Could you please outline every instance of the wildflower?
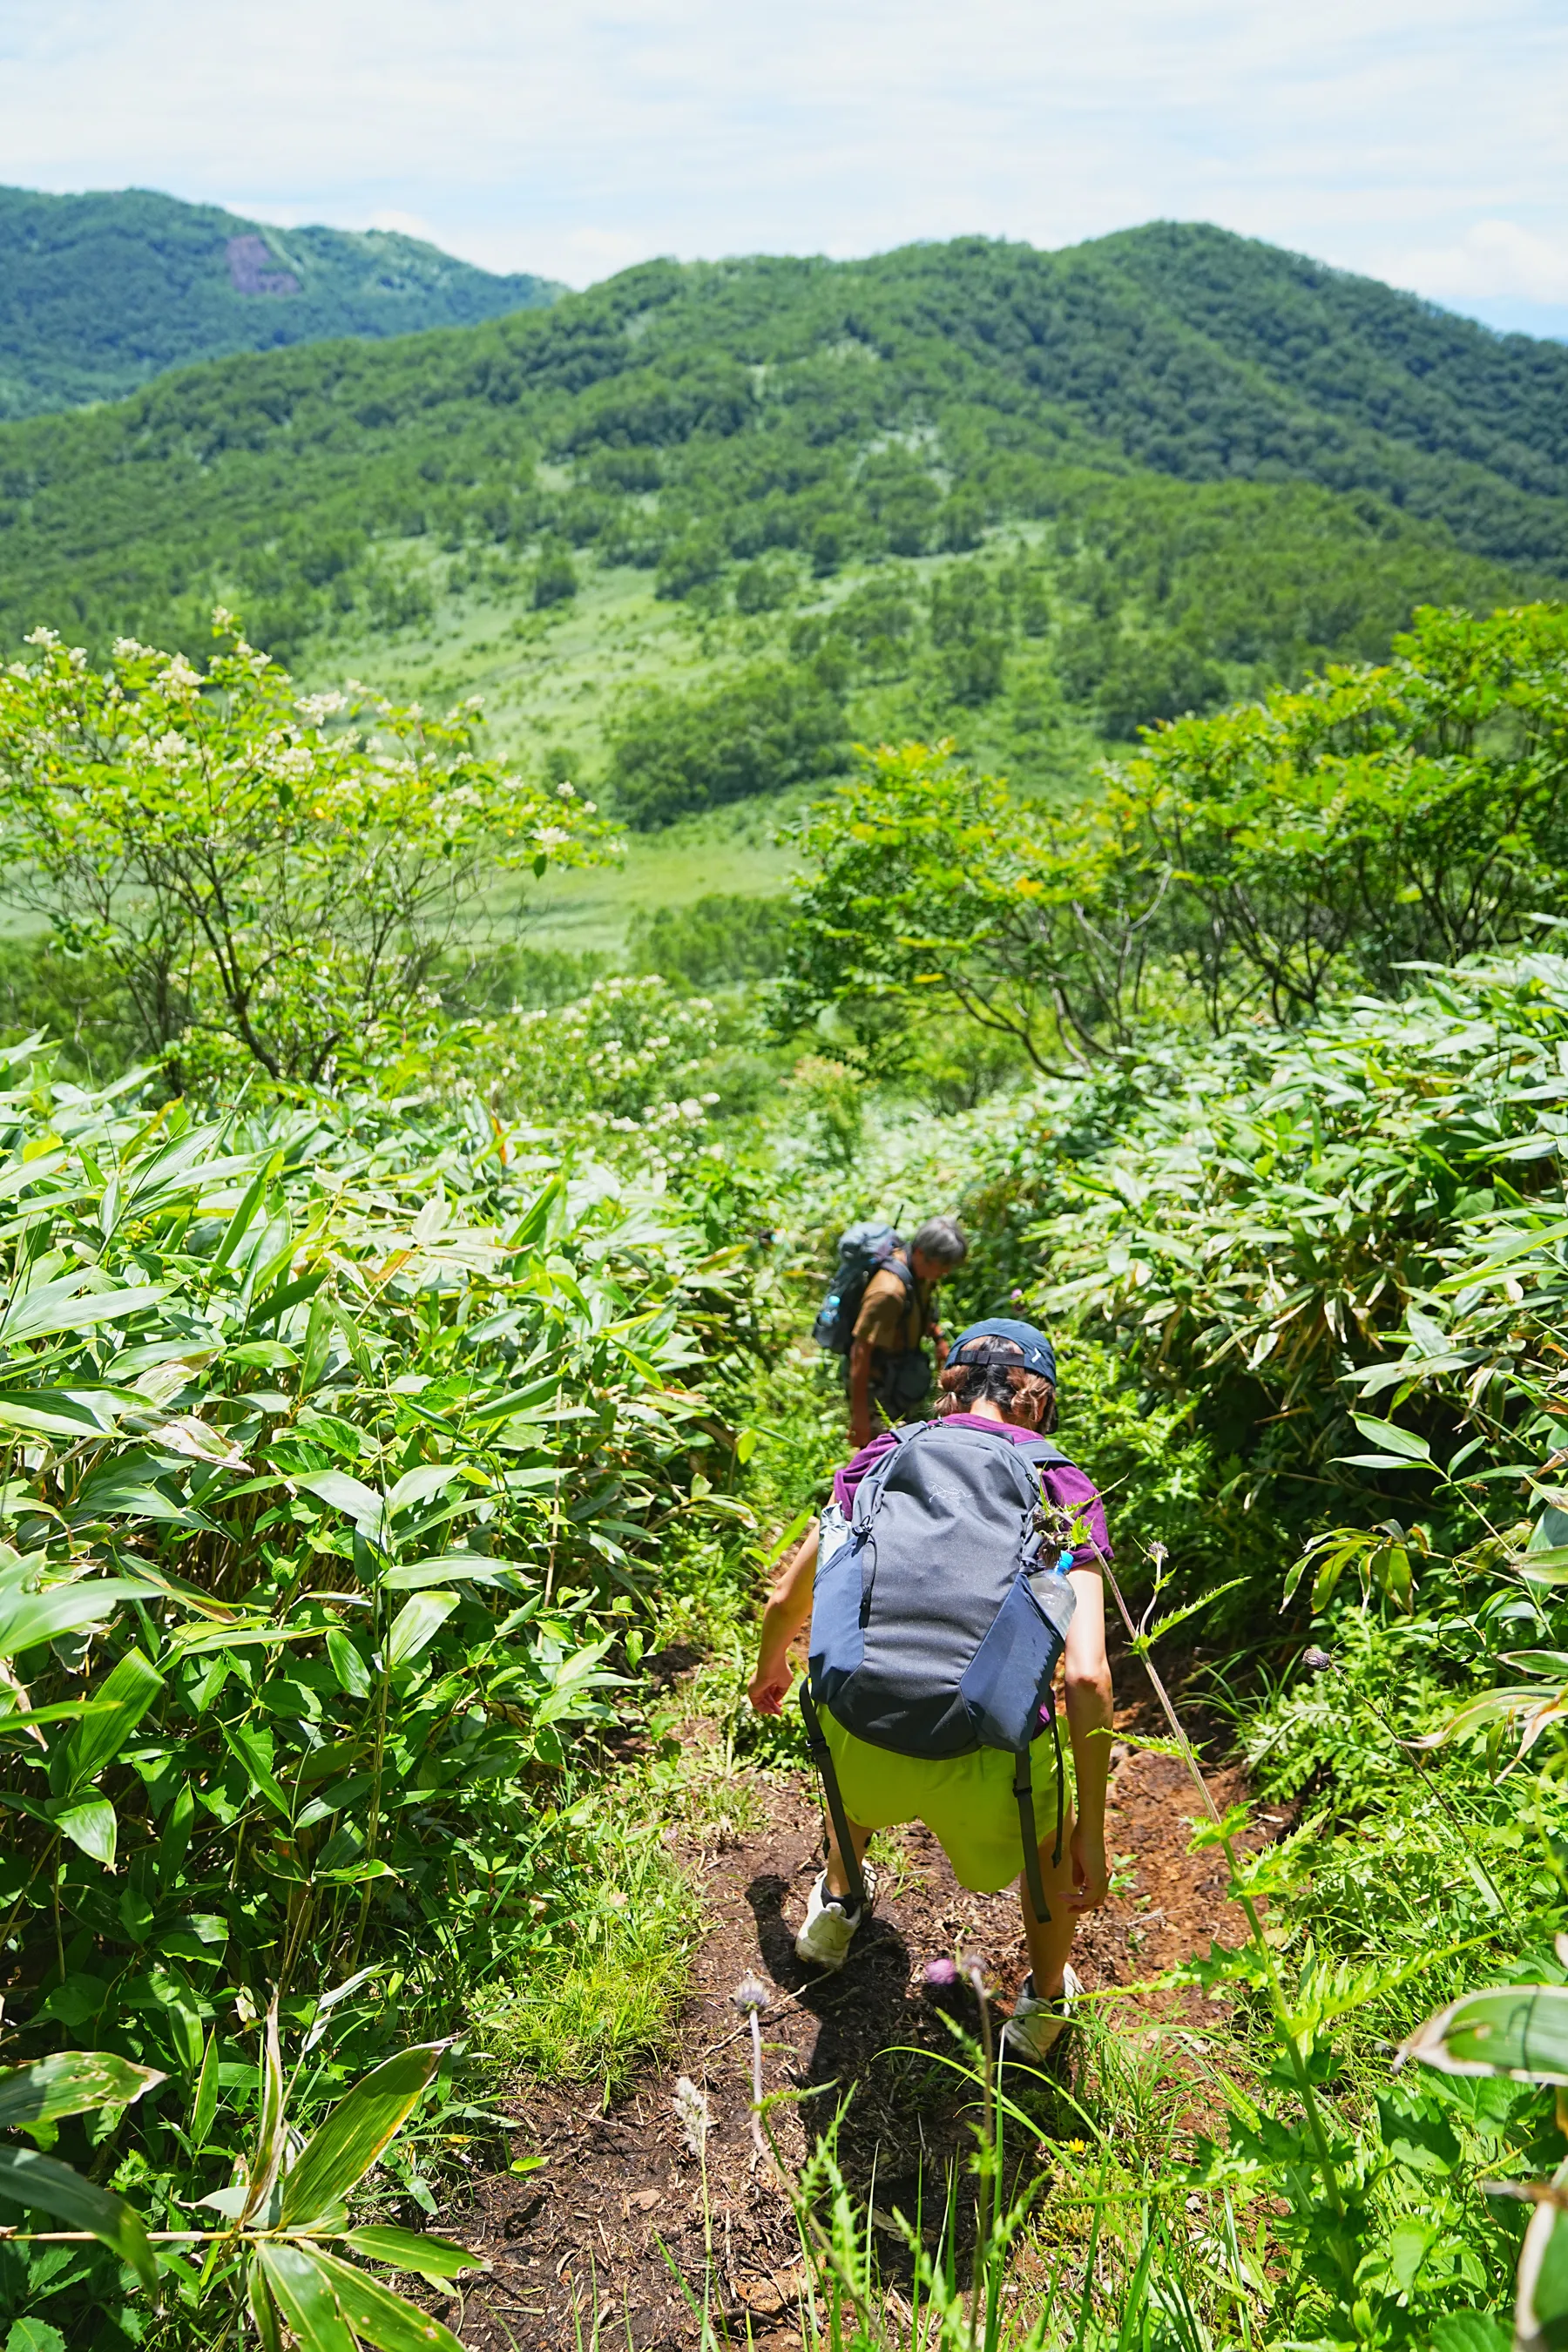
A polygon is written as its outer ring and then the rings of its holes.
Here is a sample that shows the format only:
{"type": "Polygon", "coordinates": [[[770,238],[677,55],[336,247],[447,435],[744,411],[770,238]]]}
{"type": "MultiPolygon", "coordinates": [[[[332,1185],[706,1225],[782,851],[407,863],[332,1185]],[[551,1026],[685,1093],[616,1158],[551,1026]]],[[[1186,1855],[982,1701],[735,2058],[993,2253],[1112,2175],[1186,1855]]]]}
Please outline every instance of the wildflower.
{"type": "Polygon", "coordinates": [[[296,706],[303,718],[312,726],[320,727],[328,717],[334,715],[345,707],[345,697],[333,689],[300,698],[296,706]]]}
{"type": "Polygon", "coordinates": [[[1310,1646],[1303,1654],[1301,1663],[1304,1669],[1314,1675],[1331,1670],[1335,1663],[1330,1653],[1316,1646],[1310,1646]]]}
{"type": "Polygon", "coordinates": [[[931,1990],[949,1990],[959,1982],[959,1971],[952,1958],[940,1957],[926,1963],[922,1973],[925,1985],[931,1990]]]}
{"type": "Polygon", "coordinates": [[[706,2138],[712,2125],[712,2117],[706,2095],[688,2075],[679,2077],[672,2103],[689,2151],[694,2158],[700,2159],[704,2154],[706,2138]]]}
{"type": "Polygon", "coordinates": [[[731,1995],[731,2002],[743,2015],[767,2008],[771,2000],[770,1988],[753,1974],[748,1973],[739,1982],[731,1995]]]}

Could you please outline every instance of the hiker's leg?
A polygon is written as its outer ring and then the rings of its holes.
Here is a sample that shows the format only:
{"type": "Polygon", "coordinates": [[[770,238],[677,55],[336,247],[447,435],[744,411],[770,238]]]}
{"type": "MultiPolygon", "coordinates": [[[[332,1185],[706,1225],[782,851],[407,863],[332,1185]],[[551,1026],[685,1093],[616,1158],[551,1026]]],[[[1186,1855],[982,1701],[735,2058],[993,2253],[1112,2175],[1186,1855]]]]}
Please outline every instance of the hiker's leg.
{"type": "MultiPolygon", "coordinates": [[[[845,1897],[848,1892],[848,1879],[830,1822],[826,1830],[826,1885],[828,1894],[836,1897],[845,1897]]],[[[872,1832],[850,1821],[847,1824],[858,1861],[862,1861],[872,1832]]]]}
{"type": "Polygon", "coordinates": [[[1064,1971],[1078,1923],[1078,1914],[1068,1906],[1073,1889],[1070,1845],[1073,1819],[1070,1806],[1064,1820],[1060,1861],[1053,1866],[1054,1835],[1039,1848],[1040,1870],[1051,1918],[1043,1924],[1035,1918],[1026,1877],[1019,1880],[1019,1890],[1025,1931],[1037,1997],[1047,2000],[1061,1992],[1064,1971]]]}

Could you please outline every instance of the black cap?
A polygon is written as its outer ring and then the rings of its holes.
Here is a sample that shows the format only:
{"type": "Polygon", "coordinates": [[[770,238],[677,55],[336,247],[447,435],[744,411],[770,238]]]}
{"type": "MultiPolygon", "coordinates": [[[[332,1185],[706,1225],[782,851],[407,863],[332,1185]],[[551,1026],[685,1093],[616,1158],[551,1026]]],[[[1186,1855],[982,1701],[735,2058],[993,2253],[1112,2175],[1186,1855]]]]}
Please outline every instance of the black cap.
{"type": "Polygon", "coordinates": [[[970,1325],[951,1346],[946,1361],[950,1367],[969,1361],[964,1350],[973,1343],[994,1339],[1014,1342],[1022,1351],[1022,1369],[1041,1375],[1055,1384],[1057,1380],[1057,1364],[1053,1346],[1044,1333],[1028,1324],[1005,1318],[991,1318],[970,1325]]]}

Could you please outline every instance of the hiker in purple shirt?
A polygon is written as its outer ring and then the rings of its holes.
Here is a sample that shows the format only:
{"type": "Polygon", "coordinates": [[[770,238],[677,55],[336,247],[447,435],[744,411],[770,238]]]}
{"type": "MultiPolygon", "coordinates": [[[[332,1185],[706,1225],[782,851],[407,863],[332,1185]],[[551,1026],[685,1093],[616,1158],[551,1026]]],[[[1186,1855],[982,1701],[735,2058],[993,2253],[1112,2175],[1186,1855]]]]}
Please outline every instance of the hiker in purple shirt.
{"type": "MultiPolygon", "coordinates": [[[[1108,1884],[1104,1827],[1112,1704],[1100,1564],[1111,1557],[1102,1502],[1090,1478],[1045,1440],[1057,1425],[1056,1356],[1048,1339],[1030,1325],[994,1318],[973,1326],[955,1342],[942,1372],[934,1423],[942,1432],[975,1432],[995,1440],[1032,1449],[1027,1466],[1054,1533],[1039,1557],[1058,1571],[1054,1589],[1071,1588],[1065,1634],[1065,1699],[1076,1786],[1073,1804],[1057,1814],[1071,1830],[1053,1849],[1047,1837],[1021,1845],[1016,1759],[996,1745],[930,1754],[857,1738],[821,1704],[820,1726],[837,1785],[840,1827],[859,1855],[874,1829],[921,1820],[938,1837],[961,1885],[978,1892],[996,1892],[1024,1874],[1023,1921],[1032,1968],[1005,2032],[1005,2051],[1030,2063],[1046,2056],[1068,2021],[1080,1987],[1068,1961],[1078,1916],[1104,1903],[1108,1884]],[[1037,1916],[1035,1889],[1048,1899],[1037,1916]]],[[[794,1674],[788,1648],[812,1615],[821,1527],[812,1530],[779,1575],[765,1612],[750,1703],[762,1714],[778,1714],[794,1674]]],[[[795,1949],[811,1965],[841,1968],[875,1892],[874,1874],[861,1870],[862,1899],[856,1896],[834,1833],[828,1833],[826,1866],[813,1889],[795,1949]]],[[[883,1432],[859,1449],[834,1478],[834,1538],[841,1542],[860,1485],[903,1445],[946,1454],[947,1438],[914,1429],[883,1432]]],[[[973,1440],[958,1444],[951,1466],[937,1478],[929,1526],[938,1552],[918,1549],[910,1559],[942,1559],[961,1575],[973,1522],[962,1517],[958,1456],[976,1454],[973,1440]]],[[[1025,1734],[1036,1794],[1065,1799],[1059,1747],[1042,1731],[1025,1734]]],[[[878,1553],[877,1608],[899,1611],[905,1580],[897,1553],[885,1569],[878,1553]]],[[[1016,1492],[1016,1469],[1005,1458],[983,1475],[1016,1492]]],[[[1041,1715],[1022,1719],[1052,1725],[1055,1706],[1048,1695],[1041,1715]]],[[[918,1614],[904,1621],[917,1629],[931,1622],[918,1614]]]]}

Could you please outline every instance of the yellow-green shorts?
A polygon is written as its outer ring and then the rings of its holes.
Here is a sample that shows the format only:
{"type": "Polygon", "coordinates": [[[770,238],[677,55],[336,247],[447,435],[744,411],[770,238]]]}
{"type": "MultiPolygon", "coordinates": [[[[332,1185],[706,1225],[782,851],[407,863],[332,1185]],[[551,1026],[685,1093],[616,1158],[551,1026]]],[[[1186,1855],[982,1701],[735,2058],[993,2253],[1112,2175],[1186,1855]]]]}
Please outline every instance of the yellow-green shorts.
{"type": "MultiPolygon", "coordinates": [[[[1019,1876],[1023,1864],[1020,1822],[1013,1786],[1014,1759],[1004,1750],[982,1748],[945,1760],[909,1758],[867,1743],[843,1728],[825,1706],[820,1717],[838,1778],[845,1810],[851,1822],[873,1830],[920,1821],[937,1837],[962,1886],[977,1894],[1001,1891],[1019,1876]]],[[[1031,1767],[1037,1832],[1048,1852],[1054,1842],[1057,1801],[1057,1763],[1054,1741],[1048,1732],[1032,1744],[1031,1767]]]]}

